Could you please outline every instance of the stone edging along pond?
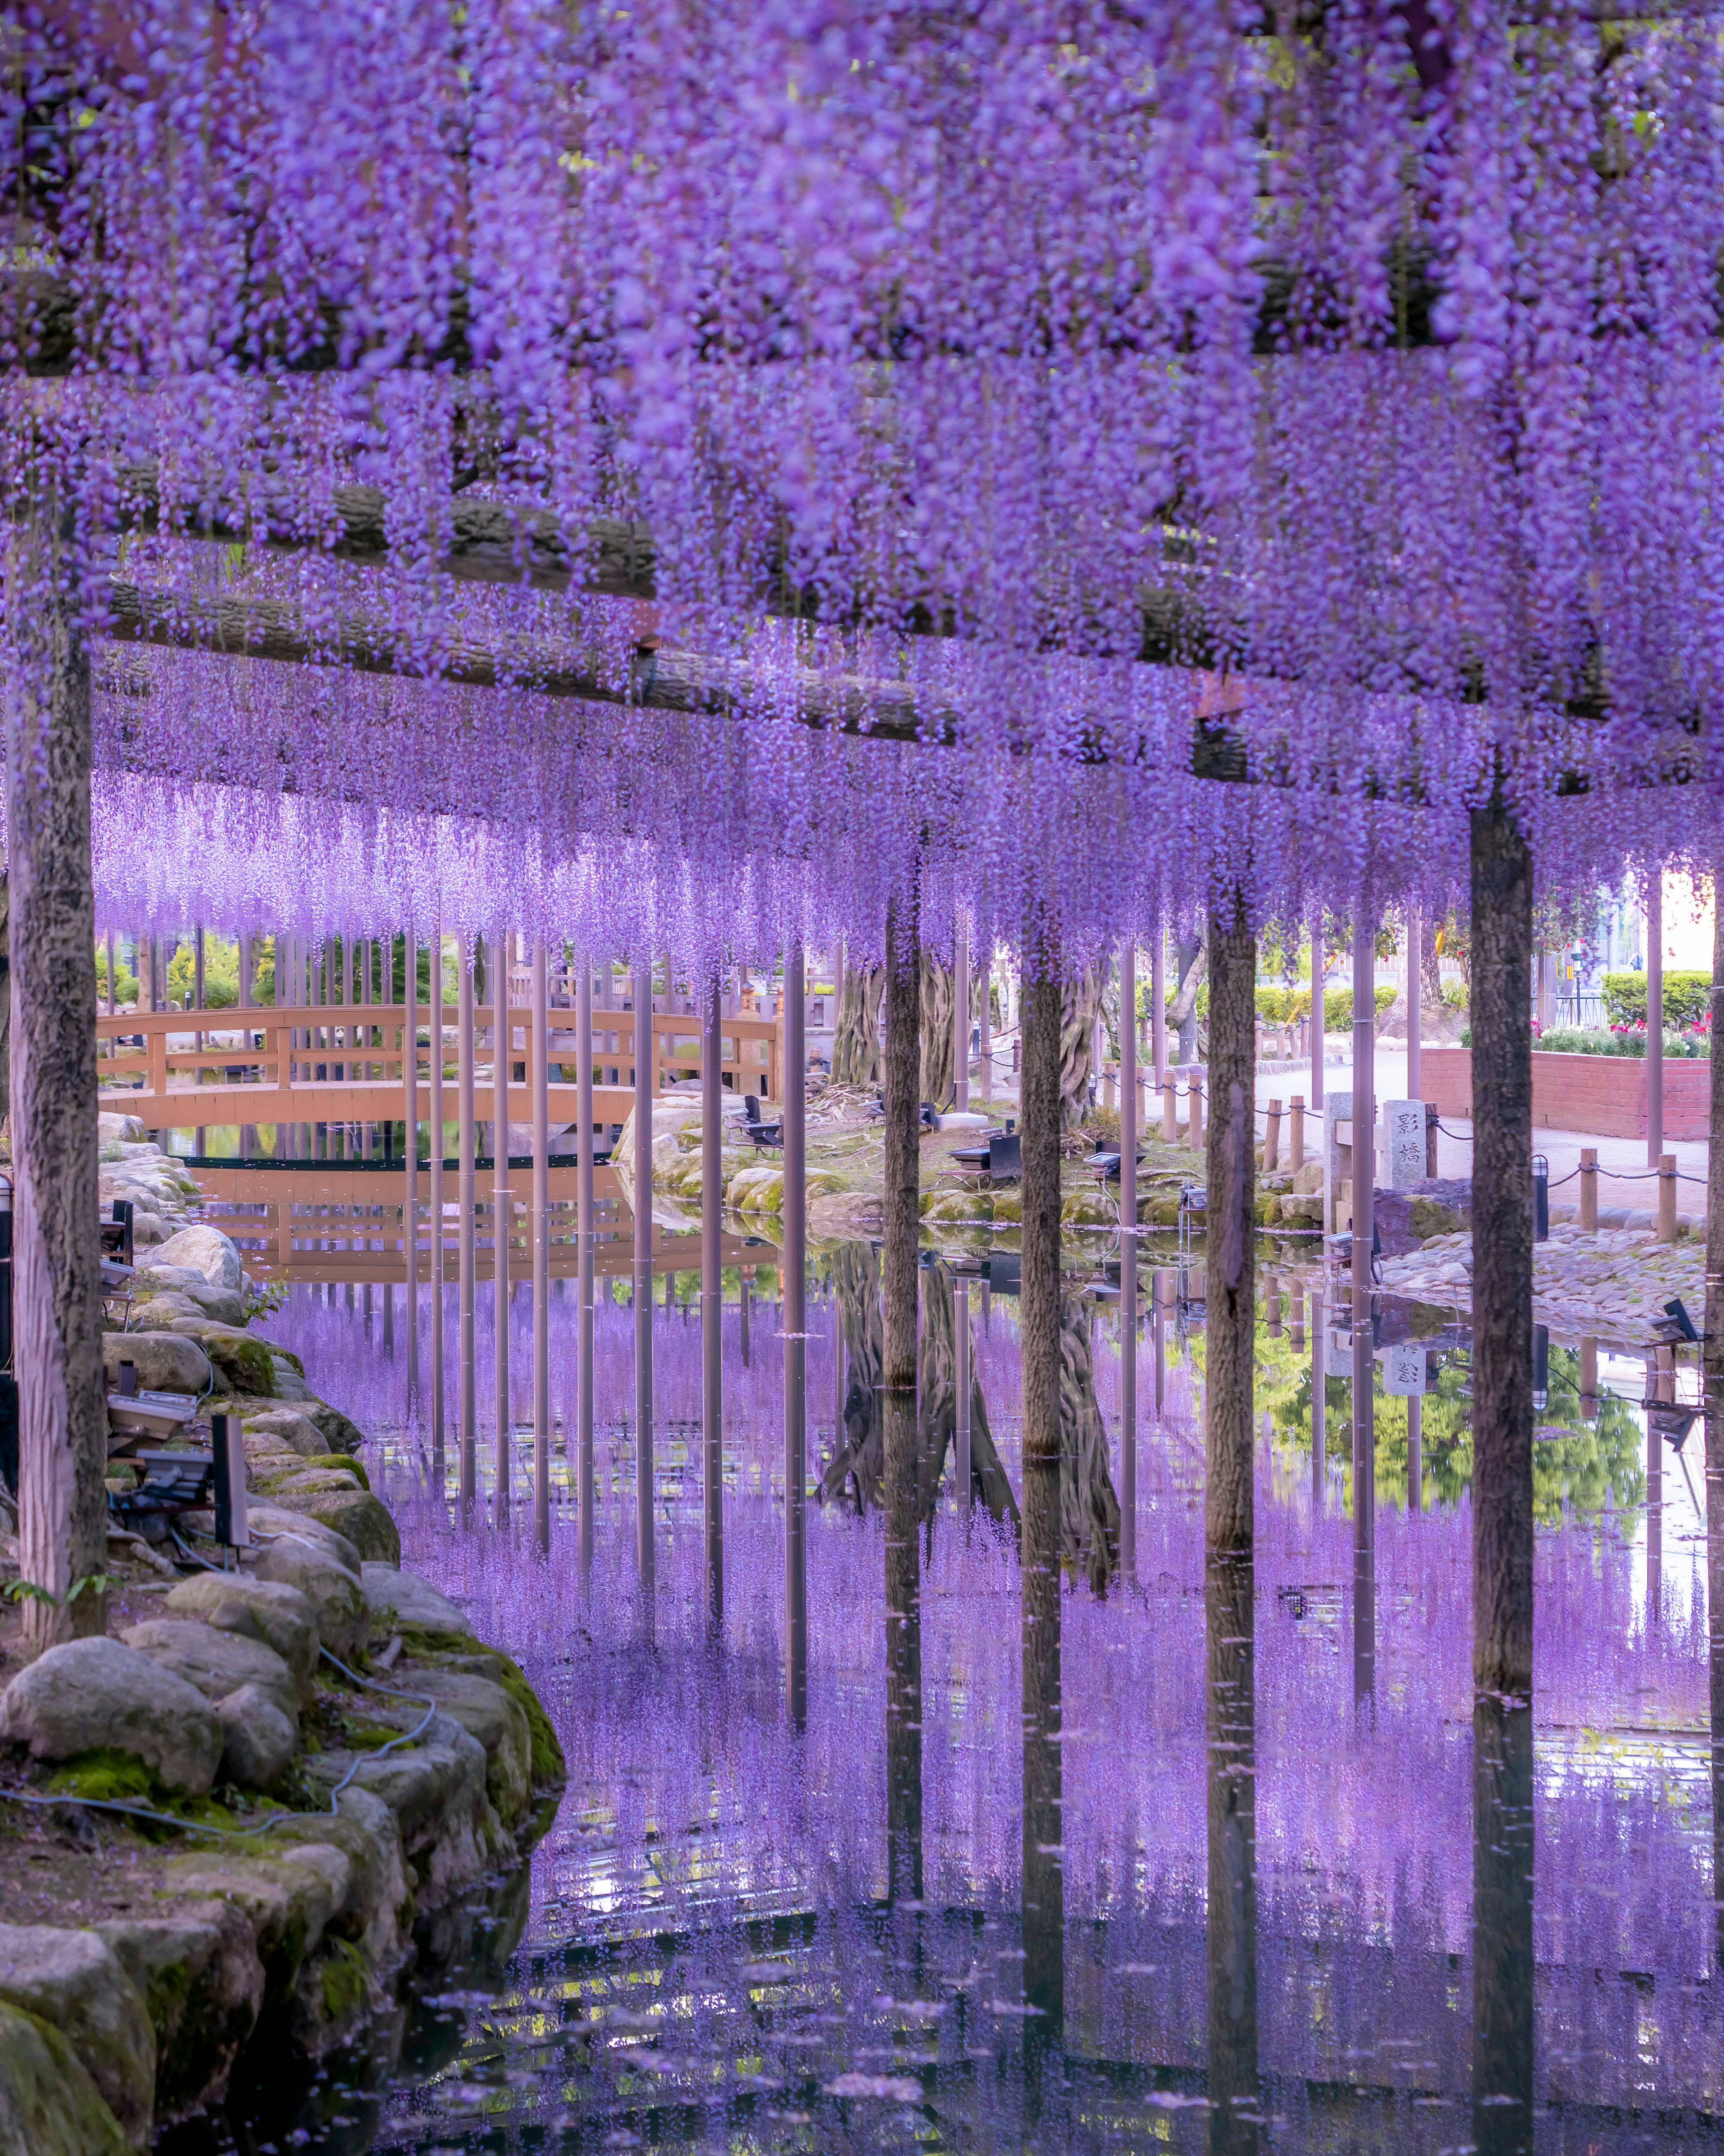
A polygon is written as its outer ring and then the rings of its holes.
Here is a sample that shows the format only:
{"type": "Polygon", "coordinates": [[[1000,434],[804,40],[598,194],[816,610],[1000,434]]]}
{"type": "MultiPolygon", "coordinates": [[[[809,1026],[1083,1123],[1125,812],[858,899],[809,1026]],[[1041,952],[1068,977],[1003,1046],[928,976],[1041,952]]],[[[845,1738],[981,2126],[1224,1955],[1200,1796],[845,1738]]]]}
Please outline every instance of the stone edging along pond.
{"type": "MultiPolygon", "coordinates": [[[[109,1631],[24,1660],[11,1604],[0,1668],[0,2156],[111,2156],[146,2148],[157,2128],[218,2100],[246,2055],[314,2058],[354,2034],[412,1957],[415,1922],[518,1861],[545,1829],[565,1775],[550,1717],[514,1662],[474,1637],[461,1611],[428,1582],[399,1569],[399,1534],[351,1450],[361,1433],[311,1394],[296,1363],[249,1331],[238,1250],[215,1229],[198,1226],[152,1253],[123,1347],[145,1386],[215,1381],[211,1406],[242,1417],[255,1545],[239,1572],[183,1571],[143,1539],[110,1535],[109,1631]]],[[[0,1532],[0,1577],[17,1576],[16,1535],[0,1532]]],[[[123,1343],[105,1339],[110,1378],[123,1343]]]]}

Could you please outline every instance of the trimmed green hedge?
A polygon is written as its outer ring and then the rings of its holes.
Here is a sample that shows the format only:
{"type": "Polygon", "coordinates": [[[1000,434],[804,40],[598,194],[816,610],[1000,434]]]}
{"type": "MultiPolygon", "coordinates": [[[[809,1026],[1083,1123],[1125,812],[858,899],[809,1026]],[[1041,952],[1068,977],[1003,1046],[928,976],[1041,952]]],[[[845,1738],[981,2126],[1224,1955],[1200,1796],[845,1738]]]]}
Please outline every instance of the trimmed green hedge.
{"type": "MultiPolygon", "coordinates": [[[[1663,982],[1663,1011],[1666,1026],[1678,1029],[1696,1024],[1706,1015],[1711,983],[1711,973],[1685,970],[1665,972],[1663,982]]],[[[1602,983],[1603,1000],[1608,1020],[1613,1024],[1644,1024],[1647,1018],[1647,988],[1644,972],[1628,971],[1605,974],[1602,983]]]]}
{"type": "MultiPolygon", "coordinates": [[[[1305,1018],[1310,1012],[1311,999],[1309,986],[1289,990],[1284,988],[1259,987],[1255,993],[1257,1014],[1269,1023],[1285,1024],[1305,1018]]],[[[1349,1028],[1352,1022],[1352,994],[1350,988],[1330,988],[1324,992],[1324,1028],[1331,1034],[1349,1028]]],[[[1379,1014],[1390,1007],[1395,1000],[1397,990],[1385,984],[1375,989],[1375,1007],[1379,1014]]]]}

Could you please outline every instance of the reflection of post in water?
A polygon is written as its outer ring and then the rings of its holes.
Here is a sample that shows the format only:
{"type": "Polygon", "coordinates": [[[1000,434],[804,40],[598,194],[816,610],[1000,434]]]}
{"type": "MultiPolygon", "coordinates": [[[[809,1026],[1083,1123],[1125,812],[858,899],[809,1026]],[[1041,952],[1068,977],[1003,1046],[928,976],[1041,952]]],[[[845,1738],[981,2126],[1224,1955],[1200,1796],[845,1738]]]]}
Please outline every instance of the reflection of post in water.
{"type": "Polygon", "coordinates": [[[1533,1759],[1531,1705],[1480,1692],[1474,1710],[1475,1815],[1473,2140],[1481,2156],[1521,2156],[1533,2148],[1533,1759]]]}
{"type": "Polygon", "coordinates": [[[806,1492],[806,1298],[807,1245],[805,1145],[804,959],[800,938],[792,938],[784,956],[783,1169],[782,1219],[783,1239],[782,1301],[785,1624],[786,1627],[786,1708],[791,1727],[800,1732],[807,1723],[806,1492]]]}
{"type": "MultiPolygon", "coordinates": [[[[936,1511],[948,1448],[957,1451],[959,1369],[957,1302],[952,1275],[946,1265],[939,1265],[923,1270],[920,1332],[919,1384],[921,1445],[920,1517],[926,1523],[936,1511]]],[[[985,1400],[970,1357],[963,1356],[967,1377],[970,1471],[969,1485],[959,1484],[961,1504],[977,1495],[996,1520],[1018,1517],[1017,1503],[992,1437],[985,1400]]],[[[967,1324],[967,1293],[963,1299],[967,1324]]]]}
{"type": "Polygon", "coordinates": [[[1373,1301],[1376,1101],[1374,1092],[1374,946],[1378,916],[1363,899],[1356,913],[1353,939],[1353,1087],[1351,1255],[1353,1399],[1352,1454],[1354,1592],[1354,1702],[1357,1708],[1372,1701],[1374,1691],[1376,1628],[1374,1564],[1375,1534],[1374,1330],[1373,1301]]]}
{"type": "Polygon", "coordinates": [[[1230,1552],[1210,1550],[1206,1564],[1207,1881],[1210,2148],[1244,2155],[1256,2147],[1258,2080],[1255,1933],[1254,1564],[1249,1548],[1230,1552]]]}
{"type": "Polygon", "coordinates": [[[961,1512],[967,1517],[971,1510],[972,1462],[972,1349],[969,1286],[967,1278],[953,1283],[954,1325],[954,1375],[956,1424],[954,1444],[954,1476],[961,1512]]]}
{"type": "MultiPolygon", "coordinates": [[[[1662,1439],[1656,1416],[1647,1414],[1646,1420],[1646,1619],[1649,1628],[1661,1623],[1663,1491],[1662,1439]]],[[[1661,1402],[1674,1399],[1674,1359],[1668,1350],[1658,1350],[1646,1358],[1645,1398],[1661,1402]]]]}
{"type": "Polygon", "coordinates": [[[1317,1509],[1323,1508],[1326,1490],[1326,1372],[1328,1311],[1325,1301],[1314,1293],[1311,1301],[1311,1394],[1312,1495],[1317,1509]]]}
{"type": "Polygon", "coordinates": [[[1090,1306],[1080,1296],[1065,1296],[1060,1300],[1059,1408],[1061,1457],[1061,1537],[1065,1559],[1075,1572],[1085,1573],[1094,1591],[1103,1594],[1117,1566],[1121,1509],[1111,1476],[1107,1433],[1095,1393],[1090,1306]]]}
{"type": "Polygon", "coordinates": [[[716,974],[709,987],[702,1053],[702,1103],[701,1337],[702,1347],[703,1494],[707,1623],[711,1635],[720,1636],[723,1627],[722,1351],[721,1140],[722,1100],[720,988],[716,974]]]}
{"type": "Polygon", "coordinates": [[[831,1259],[831,1277],[838,1329],[848,1373],[837,1446],[823,1474],[818,1491],[823,1503],[841,1496],[847,1483],[853,1484],[858,1512],[882,1502],[883,1463],[880,1389],[883,1347],[879,1270],[870,1245],[848,1241],[837,1246],[831,1259]]]}
{"type": "MultiPolygon", "coordinates": [[[[1064,2020],[1064,1927],[1060,1653],[1061,1550],[1065,1526],[1061,1455],[1065,1344],[1060,1290],[1059,1138],[1061,993],[1052,939],[1026,938],[1021,1093],[1023,1224],[1021,1272],[1023,1460],[1021,1561],[1024,1779],[1022,1907],[1024,1999],[1047,2022],[1031,2030],[1032,2042],[1053,2036],[1064,2020]]],[[[1088,1327],[1079,1305],[1080,1329],[1087,1351],[1088,1327]]]]}
{"type": "Polygon", "coordinates": [[[742,1265],[739,1273],[739,1336],[741,1358],[744,1368],[751,1366],[751,1292],[754,1270],[752,1266],[742,1265]]]}

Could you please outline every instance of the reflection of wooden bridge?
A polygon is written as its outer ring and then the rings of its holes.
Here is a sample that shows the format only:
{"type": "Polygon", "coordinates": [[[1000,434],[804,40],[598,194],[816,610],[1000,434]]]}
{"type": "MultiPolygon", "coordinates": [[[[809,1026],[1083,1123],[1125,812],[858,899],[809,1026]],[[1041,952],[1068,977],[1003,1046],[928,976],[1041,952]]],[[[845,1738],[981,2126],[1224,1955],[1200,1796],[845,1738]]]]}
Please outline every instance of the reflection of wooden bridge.
{"type": "MultiPolygon", "coordinates": [[[[146,1129],[418,1122],[428,1115],[433,1016],[429,1006],[329,1004],[214,1012],[132,1012],[96,1019],[100,1106],[140,1116],[146,1129]],[[409,1113],[409,1059],[418,1081],[418,1111],[409,1113]],[[411,1034],[417,1051],[410,1058],[403,1041],[411,1034]]],[[[577,1066],[582,1049],[572,1010],[506,1004],[506,1116],[521,1123],[532,1118],[528,1075],[543,1040],[552,1122],[567,1125],[577,1120],[577,1066]]],[[[783,1019],[739,1015],[720,1019],[724,1079],[736,1091],[782,1100],[783,1019]]],[[[620,1126],[634,1106],[634,1016],[628,1011],[595,1011],[588,1051],[593,1067],[593,1115],[599,1126],[620,1126]]],[[[698,1079],[703,1061],[699,1018],[685,1014],[654,1014],[657,1091],[670,1079],[698,1079]]],[[[489,1004],[473,1010],[475,1121],[495,1121],[498,1013],[489,1004]]],[[[446,1005],[442,1014],[446,1116],[454,1120],[459,1009],[446,1005]]]]}
{"type": "MultiPolygon", "coordinates": [[[[403,1170],[319,1163],[280,1169],[198,1166],[196,1178],[208,1197],[222,1206],[246,1209],[213,1216],[239,1246],[248,1270],[257,1277],[326,1283],[404,1283],[408,1278],[403,1216],[406,1179],[403,1170]]],[[[602,1166],[593,1172],[598,1214],[594,1267],[600,1276],[627,1276],[635,1261],[634,1224],[613,1171],[602,1166]]],[[[574,1218],[578,1171],[572,1163],[551,1169],[550,1276],[574,1279],[579,1272],[574,1218]]],[[[512,1170],[516,1213],[508,1270],[517,1283],[530,1278],[532,1240],[529,1170],[512,1170]]],[[[699,1271],[700,1232],[676,1233],[653,1224],[650,1254],[654,1271],[699,1271]]],[[[487,1240],[475,1242],[475,1279],[495,1277],[493,1189],[488,1180],[474,1211],[487,1240]]],[[[724,1265],[777,1262],[773,1247],[731,1235],[721,1238],[724,1265]]],[[[447,1204],[444,1220],[445,1278],[454,1282],[459,1267],[455,1206],[447,1204]]],[[[428,1217],[418,1223],[417,1278],[429,1284],[434,1230],[428,1217]]]]}

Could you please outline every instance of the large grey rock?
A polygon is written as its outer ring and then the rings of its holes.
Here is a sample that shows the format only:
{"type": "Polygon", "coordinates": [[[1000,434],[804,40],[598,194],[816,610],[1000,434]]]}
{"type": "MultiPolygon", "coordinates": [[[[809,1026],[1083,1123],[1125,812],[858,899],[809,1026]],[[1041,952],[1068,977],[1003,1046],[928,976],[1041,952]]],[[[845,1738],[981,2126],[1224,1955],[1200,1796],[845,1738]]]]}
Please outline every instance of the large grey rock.
{"type": "Polygon", "coordinates": [[[308,1398],[303,1406],[303,1413],[315,1424],[325,1440],[321,1450],[326,1452],[357,1453],[364,1443],[364,1434],[341,1409],[315,1398],[308,1398]]]}
{"type": "Polygon", "coordinates": [[[243,1270],[239,1253],[233,1241],[214,1226],[198,1224],[182,1229],[162,1245],[156,1252],[156,1262],[183,1266],[198,1272],[211,1286],[237,1294],[241,1288],[243,1270]]]}
{"type": "Polygon", "coordinates": [[[315,1399],[302,1374],[285,1355],[278,1353],[272,1355],[273,1376],[269,1390],[276,1398],[303,1404],[315,1403],[315,1399]]]}
{"type": "Polygon", "coordinates": [[[143,1999],[107,1943],[92,1930],[0,1924],[0,2001],[38,2017],[62,2033],[130,2142],[137,2148],[146,2147],[151,2133],[155,2084],[155,2038],[143,1999]]]}
{"type": "Polygon", "coordinates": [[[338,1563],[327,1551],[294,1535],[280,1532],[276,1539],[259,1545],[252,1568],[256,1578],[293,1586],[304,1594],[313,1609],[321,1643],[333,1655],[349,1663],[364,1647],[370,1635],[370,1620],[357,1561],[351,1569],[338,1563]]]}
{"type": "Polygon", "coordinates": [[[101,1337],[104,1366],[109,1390],[118,1390],[120,1363],[127,1359],[136,1363],[139,1388],[202,1395],[209,1386],[212,1371],[211,1361],[198,1341],[170,1331],[146,1331],[122,1333],[106,1332],[101,1337]]]}
{"type": "Polygon", "coordinates": [[[237,1907],[222,1900],[174,1902],[157,1917],[116,1919],[95,1926],[145,2001],[156,2041],[156,2116],[158,2127],[223,2094],[232,2063],[255,2027],[263,2003],[264,1978],[250,1925],[237,1907]]]}
{"type": "Polygon", "coordinates": [[[123,1641],[192,1684],[213,1702],[246,1686],[255,1686],[275,1703],[281,1713],[297,1722],[299,1686],[285,1661],[271,1648],[240,1633],[215,1629],[207,1623],[177,1618],[151,1619],[127,1628],[121,1635],[123,1641]]]}
{"type": "Polygon", "coordinates": [[[131,2156],[131,2146],[86,2070],[64,2035],[46,2020],[0,2004],[0,2156],[131,2156]]]}
{"type": "Polygon", "coordinates": [[[513,1827],[525,1816],[531,1804],[531,1732],[524,1709],[499,1685],[480,1676],[453,1670],[416,1668],[400,1680],[403,1690],[428,1695],[436,1701],[442,1713],[455,1722],[484,1747],[487,1759],[487,1794],[504,1825],[513,1827]]]}
{"type": "Polygon", "coordinates": [[[171,1791],[202,1795],[209,1790],[224,1742],[220,1727],[202,1691],[149,1656],[115,1639],[97,1636],[52,1647],[15,1677],[0,1701],[0,1734],[43,1759],[64,1760],[100,1748],[121,1750],[142,1759],[171,1791]]]}
{"type": "Polygon", "coordinates": [[[358,1578],[362,1560],[356,1547],[333,1527],[283,1507],[260,1502],[248,1508],[251,1524],[260,1535],[288,1534],[314,1545],[358,1578]]]}
{"type": "Polygon", "coordinates": [[[367,1562],[362,1568],[362,1581],[367,1603],[379,1631],[398,1625],[424,1631],[469,1636],[473,1627],[459,1607],[422,1577],[377,1562],[367,1562]]]}
{"type": "Polygon", "coordinates": [[[350,1483],[347,1486],[311,1491],[303,1487],[278,1486],[274,1492],[275,1503],[304,1520],[311,1520],[334,1530],[356,1549],[360,1558],[397,1565],[400,1559],[400,1537],[392,1515],[376,1496],[350,1483]]]}
{"type": "Polygon", "coordinates": [[[263,1412],[246,1414],[243,1419],[245,1432],[266,1434],[279,1439],[283,1447],[306,1458],[321,1457],[332,1450],[318,1425],[302,1409],[285,1404],[263,1412]]]}
{"type": "Polygon", "coordinates": [[[99,1143],[105,1145],[123,1142],[136,1143],[144,1142],[145,1127],[141,1118],[134,1115],[101,1111],[97,1116],[99,1143]]]}
{"type": "Polygon", "coordinates": [[[273,1788],[299,1750],[298,1727],[263,1687],[249,1681],[216,1701],[216,1711],[226,1734],[222,1769],[225,1778],[242,1786],[266,1790],[273,1788]]]}
{"type": "Polygon", "coordinates": [[[164,1883],[173,1894],[218,1898],[233,1903],[248,1918],[264,1973],[265,2006],[288,1998],[296,1974],[321,1940],[325,1927],[348,1896],[349,1884],[347,1858],[325,1841],[315,1845],[319,1854],[308,1860],[305,1851],[268,1856],[242,1852],[227,1843],[170,1859],[164,1869],[164,1883]]]}
{"type": "Polygon", "coordinates": [[[279,1655],[294,1674],[302,1701],[310,1697],[316,1671],[319,1643],[316,1613],[307,1597],[295,1586],[260,1579],[244,1572],[198,1573],[180,1582],[166,1598],[164,1609],[170,1617],[201,1620],[211,1626],[261,1642],[279,1655]]]}
{"type": "Polygon", "coordinates": [[[434,1715],[417,1747],[358,1758],[341,1752],[310,1755],[304,1764],[307,1780],[331,1784],[354,1768],[356,1787],[382,1801],[394,1815],[419,1907],[434,1907],[465,1888],[512,1847],[486,1795],[487,1759],[483,1746],[447,1713],[434,1715]]]}
{"type": "Polygon", "coordinates": [[[171,1299],[186,1312],[200,1312],[213,1319],[238,1326],[244,1322],[244,1301],[239,1292],[212,1287],[198,1271],[182,1265],[164,1265],[153,1260],[148,1266],[139,1266],[133,1278],[134,1297],[171,1299]]]}
{"type": "Polygon", "coordinates": [[[332,1816],[326,1809],[289,1819],[272,1832],[271,1842],[282,1851],[303,1844],[334,1844],[348,1861],[346,1894],[331,1919],[345,1935],[356,1938],[375,1966],[393,1958],[410,1912],[411,1889],[406,1874],[399,1826],[391,1809],[373,1793],[351,1786],[338,1799],[339,1813],[332,1816]]]}
{"type": "MultiPolygon", "coordinates": [[[[196,1339],[234,1390],[267,1396],[275,1383],[275,1365],[266,1342],[242,1327],[220,1323],[198,1309],[169,1318],[163,1329],[196,1339]]],[[[150,1306],[152,1313],[161,1304],[161,1297],[150,1306]]]]}

